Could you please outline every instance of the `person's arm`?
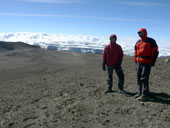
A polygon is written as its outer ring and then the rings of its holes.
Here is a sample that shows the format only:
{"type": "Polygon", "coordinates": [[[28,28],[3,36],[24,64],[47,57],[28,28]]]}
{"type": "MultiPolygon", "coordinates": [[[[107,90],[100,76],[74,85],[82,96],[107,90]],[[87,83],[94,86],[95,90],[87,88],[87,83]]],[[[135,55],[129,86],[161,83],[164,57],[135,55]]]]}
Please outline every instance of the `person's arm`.
{"type": "Polygon", "coordinates": [[[134,48],[135,52],[134,53],[134,60],[136,64],[137,62],[137,58],[138,56],[137,51],[138,47],[137,49],[138,46],[138,43],[142,42],[141,41],[141,39],[137,41],[134,48]]]}
{"type": "Polygon", "coordinates": [[[120,46],[120,50],[118,62],[118,66],[121,66],[124,54],[123,55],[123,51],[121,47],[120,46]]]}
{"type": "Polygon", "coordinates": [[[159,54],[158,47],[155,40],[152,40],[151,51],[152,49],[152,59],[151,66],[154,66],[156,61],[159,54]]]}
{"type": "Polygon", "coordinates": [[[159,54],[158,48],[154,48],[153,51],[153,55],[152,59],[151,66],[154,66],[156,61],[159,54]]]}
{"type": "Polygon", "coordinates": [[[106,52],[106,48],[105,46],[103,53],[103,60],[102,67],[103,71],[106,71],[106,60],[107,56],[106,52]]]}

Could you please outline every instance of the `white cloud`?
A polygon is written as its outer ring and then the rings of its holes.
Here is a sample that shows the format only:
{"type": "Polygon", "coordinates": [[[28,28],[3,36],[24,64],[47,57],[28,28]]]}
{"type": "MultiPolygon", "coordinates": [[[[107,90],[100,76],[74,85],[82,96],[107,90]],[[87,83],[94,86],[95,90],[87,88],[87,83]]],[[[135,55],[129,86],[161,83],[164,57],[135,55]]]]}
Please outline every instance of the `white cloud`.
{"type": "MultiPolygon", "coordinates": [[[[0,33],[0,41],[11,41],[13,42],[20,41],[33,45],[38,45],[43,48],[46,49],[66,50],[77,51],[82,52],[101,53],[105,46],[106,45],[110,42],[109,41],[108,37],[87,36],[79,35],[54,34],[41,33],[23,32],[20,32],[16,33],[0,33]]],[[[119,44],[120,44],[124,52],[124,54],[129,55],[134,55],[134,46],[137,39],[133,37],[126,38],[122,38],[120,37],[117,42],[119,44]]],[[[159,52],[159,56],[170,56],[170,42],[168,43],[162,43],[162,42],[158,44],[160,53],[159,52]]]]}
{"type": "Polygon", "coordinates": [[[41,3],[45,3],[58,4],[66,4],[79,3],[85,3],[85,0],[17,0],[20,1],[28,2],[41,3]]]}
{"type": "Polygon", "coordinates": [[[119,21],[134,22],[154,22],[165,23],[168,21],[154,20],[149,20],[149,19],[147,20],[141,19],[125,18],[118,18],[108,17],[104,17],[88,16],[80,16],[76,15],[78,16],[74,15],[61,15],[45,14],[33,14],[17,13],[0,13],[0,16],[14,16],[29,17],[42,17],[57,18],[68,18],[81,19],[85,19],[98,20],[113,21],[119,21]]]}
{"type": "Polygon", "coordinates": [[[146,6],[144,7],[149,6],[153,6],[158,7],[156,6],[160,7],[163,7],[168,6],[168,5],[164,3],[152,2],[147,2],[149,1],[145,2],[147,1],[137,2],[125,1],[127,2],[119,2],[120,4],[134,6],[146,6]]]}

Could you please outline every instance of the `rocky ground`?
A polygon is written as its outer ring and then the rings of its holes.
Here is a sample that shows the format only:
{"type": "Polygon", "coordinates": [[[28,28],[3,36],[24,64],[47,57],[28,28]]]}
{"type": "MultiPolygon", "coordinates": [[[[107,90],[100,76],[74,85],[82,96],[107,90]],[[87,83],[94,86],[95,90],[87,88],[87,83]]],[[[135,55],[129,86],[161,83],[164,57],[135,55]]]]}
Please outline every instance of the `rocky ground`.
{"type": "Polygon", "coordinates": [[[132,57],[125,56],[123,62],[122,66],[125,76],[125,86],[126,94],[117,93],[117,77],[114,72],[114,85],[113,89],[115,92],[109,94],[105,94],[106,86],[107,72],[102,71],[101,64],[102,62],[101,55],[90,54],[72,53],[42,50],[38,48],[29,48],[31,49],[17,50],[2,50],[0,53],[0,128],[166,128],[170,127],[170,62],[164,58],[159,58],[156,64],[152,69],[150,79],[150,83],[151,97],[147,100],[143,102],[137,101],[134,97],[137,90],[136,73],[135,65],[132,57]]]}

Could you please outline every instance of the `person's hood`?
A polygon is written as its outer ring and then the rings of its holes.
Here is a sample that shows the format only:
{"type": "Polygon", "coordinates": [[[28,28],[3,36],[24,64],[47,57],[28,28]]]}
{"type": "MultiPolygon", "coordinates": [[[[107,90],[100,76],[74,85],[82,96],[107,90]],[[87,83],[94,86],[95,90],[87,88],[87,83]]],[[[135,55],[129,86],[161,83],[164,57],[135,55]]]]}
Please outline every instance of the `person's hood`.
{"type": "Polygon", "coordinates": [[[141,28],[138,32],[144,32],[144,36],[140,39],[145,40],[147,37],[147,30],[145,28],[141,28]]]}
{"type": "Polygon", "coordinates": [[[111,34],[113,35],[110,35],[110,39],[113,37],[116,39],[116,41],[115,42],[111,42],[110,40],[110,45],[112,47],[114,47],[116,44],[117,38],[117,36],[115,34],[111,34]]]}
{"type": "Polygon", "coordinates": [[[115,34],[111,34],[113,35],[110,35],[110,39],[113,37],[115,37],[117,42],[117,36],[115,34]]]}

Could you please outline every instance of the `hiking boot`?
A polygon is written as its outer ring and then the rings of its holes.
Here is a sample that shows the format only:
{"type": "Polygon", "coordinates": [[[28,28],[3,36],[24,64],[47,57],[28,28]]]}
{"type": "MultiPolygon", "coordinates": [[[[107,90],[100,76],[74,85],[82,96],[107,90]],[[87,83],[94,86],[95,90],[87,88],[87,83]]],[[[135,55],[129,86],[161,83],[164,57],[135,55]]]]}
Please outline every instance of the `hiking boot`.
{"type": "Polygon", "coordinates": [[[141,93],[138,93],[133,97],[137,98],[141,96],[141,93]]]}
{"type": "Polygon", "coordinates": [[[147,99],[148,97],[144,95],[142,95],[138,97],[137,100],[139,101],[143,101],[147,99]]]}
{"type": "Polygon", "coordinates": [[[112,90],[109,90],[105,91],[105,93],[112,93],[114,91],[112,90]]]}
{"type": "Polygon", "coordinates": [[[118,93],[120,93],[124,94],[126,92],[122,89],[118,89],[118,93]]]}

